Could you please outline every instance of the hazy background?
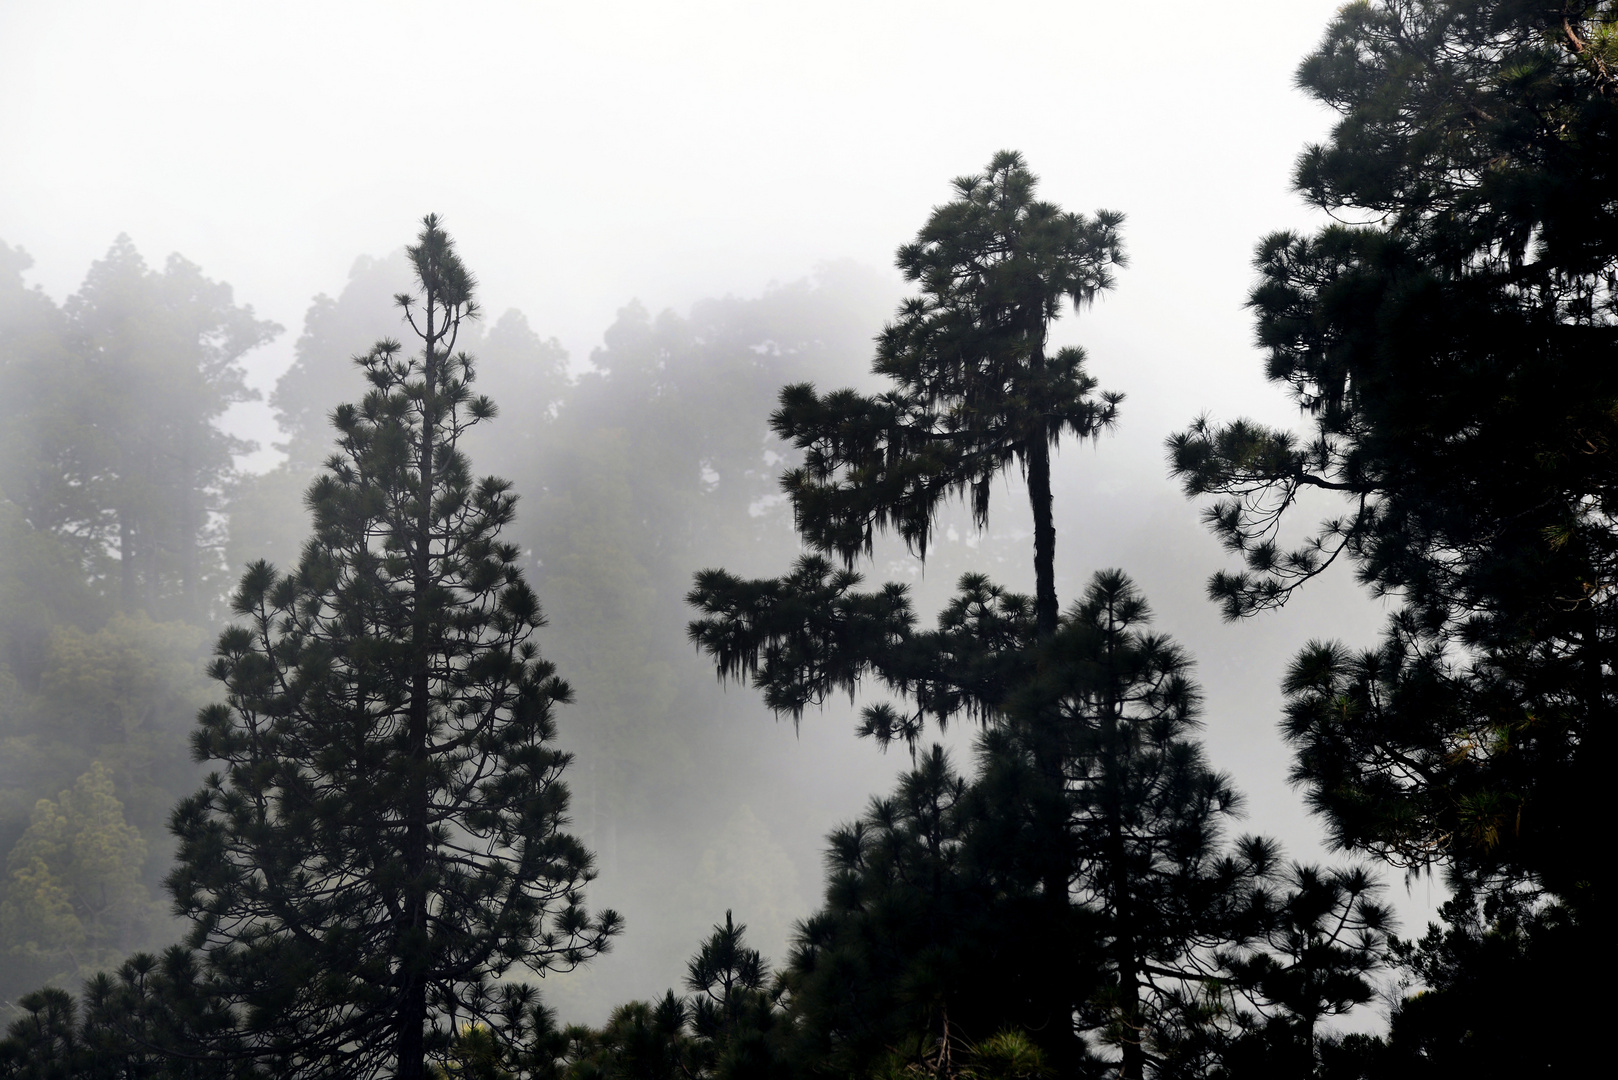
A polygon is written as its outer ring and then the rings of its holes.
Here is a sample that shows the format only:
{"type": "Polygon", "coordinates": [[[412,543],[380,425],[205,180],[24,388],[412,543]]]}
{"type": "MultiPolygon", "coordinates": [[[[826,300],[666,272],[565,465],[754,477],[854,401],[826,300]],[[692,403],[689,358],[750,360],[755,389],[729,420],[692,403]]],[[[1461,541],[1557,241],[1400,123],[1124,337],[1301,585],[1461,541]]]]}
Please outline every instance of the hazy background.
{"type": "MultiPolygon", "coordinates": [[[[518,306],[542,337],[556,336],[581,374],[621,308],[637,298],[653,316],[706,298],[760,296],[830,264],[866,267],[856,343],[879,331],[903,284],[889,267],[956,175],[981,169],[997,149],[1026,154],[1047,198],[1075,210],[1123,210],[1132,267],[1060,340],[1083,342],[1103,387],[1129,395],[1117,433],[1095,448],[1065,448],[1058,467],[1059,587],[1069,600],[1094,568],[1120,564],[1140,581],[1167,629],[1199,657],[1210,754],[1250,795],[1250,826],[1316,855],[1320,832],[1286,784],[1276,681],[1288,658],[1309,637],[1368,643],[1381,615],[1341,573],[1282,612],[1233,627],[1221,623],[1201,585],[1226,560],[1164,474],[1162,439],[1203,411],[1285,422],[1291,405],[1263,380],[1244,305],[1253,245],[1266,232],[1310,222],[1288,187],[1293,158],[1331,117],[1292,89],[1292,72],[1338,5],[1331,3],[0,3],[0,237],[36,260],[28,278],[60,302],[118,234],[128,232],[151,265],[172,251],[231,284],[237,298],[288,331],[247,358],[252,383],[267,394],[292,361],[312,296],[339,295],[358,256],[386,257],[412,237],[420,215],[444,215],[492,315],[518,306]]],[[[680,958],[734,902],[768,954],[818,897],[820,840],[905,762],[857,742],[844,712],[775,726],[750,691],[731,689],[712,719],[735,756],[691,763],[697,810],[638,816],[635,837],[585,831],[604,857],[596,901],[623,905],[630,931],[585,979],[569,977],[548,990],[570,1018],[596,1020],[626,996],[650,996],[677,982],[680,958]],[[676,881],[701,862],[745,862],[777,884],[767,913],[749,913],[740,899],[719,901],[676,881]]],[[[1022,561],[995,572],[1028,588],[1020,486],[997,505],[988,551],[1022,561]]],[[[282,437],[266,402],[238,406],[226,420],[263,447],[243,464],[265,471],[282,437]]],[[[1391,882],[1408,924],[1431,909],[1438,886],[1391,882]]],[[[973,553],[962,547],[927,569],[927,591],[945,587],[973,553]]]]}

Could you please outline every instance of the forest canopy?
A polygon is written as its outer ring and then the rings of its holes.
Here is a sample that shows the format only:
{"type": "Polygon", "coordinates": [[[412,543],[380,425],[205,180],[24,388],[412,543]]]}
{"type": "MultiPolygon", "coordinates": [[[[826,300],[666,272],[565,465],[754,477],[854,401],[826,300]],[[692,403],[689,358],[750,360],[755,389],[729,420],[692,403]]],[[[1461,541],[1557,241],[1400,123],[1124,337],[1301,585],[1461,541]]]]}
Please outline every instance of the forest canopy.
{"type": "Polygon", "coordinates": [[[1258,237],[1247,304],[1264,379],[1297,408],[1287,423],[1267,404],[1181,420],[1165,470],[1228,561],[1191,600],[1165,591],[1144,550],[1124,566],[1081,565],[1095,519],[1102,452],[1151,391],[1120,393],[1092,312],[1131,288],[1131,207],[1079,211],[1016,150],[993,154],[890,242],[901,279],[831,263],[809,280],[663,312],[625,303],[588,357],[572,357],[540,319],[480,308],[481,283],[436,215],[398,252],[358,259],[338,294],[314,297],[268,402],[282,437],[274,467],[249,473],[226,415],[251,399],[248,358],[285,332],[181,255],[153,265],[122,235],[62,302],[29,285],[30,256],[0,241],[0,1008],[0,1077],[874,1078],[1514,1076],[1569,1073],[1594,1056],[1598,996],[1576,989],[1602,944],[1601,766],[1615,670],[1613,448],[1618,435],[1617,5],[1503,0],[1368,0],[1343,6],[1297,70],[1297,88],[1335,118],[1291,176],[1318,225],[1258,237]],[[1210,672],[1338,572],[1384,604],[1383,635],[1367,646],[1324,618],[1276,655],[1279,707],[1255,716],[1203,689],[1210,672]],[[1290,856],[1250,804],[1213,734],[1231,724],[1271,728],[1326,850],[1290,856]],[[803,789],[864,782],[810,745],[824,724],[849,724],[890,777],[804,861],[803,789]],[[1430,926],[1398,926],[1388,885],[1427,876],[1447,898],[1430,926]],[[1219,644],[1184,644],[1193,601],[1227,620],[1219,644]],[[770,755],[796,729],[792,777],[770,755]]]}

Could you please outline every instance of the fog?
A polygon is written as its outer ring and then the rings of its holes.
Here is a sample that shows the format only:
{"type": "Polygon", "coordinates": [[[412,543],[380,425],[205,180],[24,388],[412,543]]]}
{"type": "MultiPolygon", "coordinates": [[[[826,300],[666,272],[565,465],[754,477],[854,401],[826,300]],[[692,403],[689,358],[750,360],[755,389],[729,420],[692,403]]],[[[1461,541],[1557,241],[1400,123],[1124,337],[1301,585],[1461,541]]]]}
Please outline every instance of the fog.
{"type": "MultiPolygon", "coordinates": [[[[859,379],[871,340],[906,289],[891,261],[961,174],[977,171],[1002,147],[1023,152],[1048,198],[1071,210],[1122,210],[1129,263],[1112,292],[1057,332],[1058,343],[1083,343],[1101,387],[1127,394],[1118,428],[1094,446],[1064,445],[1057,464],[1058,588],[1065,604],[1097,568],[1119,566],[1135,576],[1167,631],[1199,661],[1209,756],[1249,794],[1247,828],[1277,836],[1295,858],[1324,857],[1321,831],[1285,779],[1290,757],[1278,734],[1280,672],[1310,637],[1369,644],[1385,614],[1341,569],[1316,582],[1283,611],[1231,626],[1204,597],[1205,579],[1230,563],[1166,473],[1163,440],[1202,413],[1290,423],[1294,407],[1264,377],[1245,304],[1254,244],[1268,231],[1318,224],[1288,187],[1295,156],[1332,118],[1292,88],[1293,71],[1339,5],[1333,0],[1266,0],[1237,5],[1057,3],[312,4],[82,3],[0,4],[0,238],[34,257],[26,278],[61,303],[118,235],[127,233],[153,267],[176,251],[286,331],[243,359],[260,400],[234,406],[224,426],[259,445],[240,465],[263,474],[286,460],[268,396],[293,363],[313,297],[342,297],[358,258],[392,259],[428,210],[441,214],[478,279],[489,326],[510,307],[565,350],[571,378],[608,366],[614,345],[603,337],[630,302],[688,320],[705,300],[751,302],[819,288],[848,298],[824,348],[825,370],[792,373],[827,384],[859,379]]],[[[909,761],[856,739],[846,703],[792,724],[774,721],[752,689],[714,684],[709,663],[678,639],[678,593],[700,565],[780,574],[794,550],[784,524],[763,548],[731,541],[652,582],[668,675],[674,704],[682,730],[708,731],[673,770],[684,790],[645,788],[654,765],[633,748],[641,689],[614,686],[612,672],[579,676],[580,703],[560,716],[564,742],[577,751],[575,821],[601,860],[591,899],[623,908],[629,927],[610,954],[583,972],[547,981],[546,996],[570,1019],[600,1021],[614,1004],[676,986],[695,940],[731,906],[767,954],[782,957],[792,925],[819,900],[821,842],[909,761]],[[619,812],[590,777],[616,767],[647,804],[619,812]],[[636,758],[629,767],[604,757],[612,746],[636,758]],[[591,722],[612,726],[611,740],[580,729],[591,722]]],[[[1008,585],[1031,590],[1026,500],[1015,477],[997,490],[988,537],[972,537],[965,518],[925,569],[884,547],[873,571],[918,581],[922,617],[980,555],[1008,585]]],[[[532,519],[565,504],[522,485],[548,467],[519,455],[525,413],[507,403],[485,455],[514,476],[532,519]]],[[[535,540],[536,589],[554,615],[545,646],[570,678],[567,619],[589,603],[546,595],[550,564],[535,540]]],[[[1428,917],[1441,888],[1388,876],[1407,934],[1428,917]]],[[[743,498],[721,528],[751,528],[743,498]]],[[[965,765],[971,732],[948,738],[965,765]]],[[[608,410],[608,385],[581,407],[608,410]]]]}

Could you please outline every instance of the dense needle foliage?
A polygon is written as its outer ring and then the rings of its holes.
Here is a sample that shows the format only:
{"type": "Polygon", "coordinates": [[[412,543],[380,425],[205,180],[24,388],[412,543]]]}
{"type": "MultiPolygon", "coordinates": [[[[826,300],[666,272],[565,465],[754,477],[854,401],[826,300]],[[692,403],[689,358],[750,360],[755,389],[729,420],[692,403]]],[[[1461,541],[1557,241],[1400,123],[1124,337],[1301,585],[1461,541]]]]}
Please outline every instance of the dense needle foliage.
{"type": "MultiPolygon", "coordinates": [[[[816,390],[828,334],[790,292],[697,306],[688,320],[626,306],[582,377],[515,312],[476,332],[472,281],[434,217],[404,257],[361,261],[343,298],[318,298],[273,403],[290,437],[288,463],[256,480],[235,477],[220,414],[249,396],[240,357],[278,332],[180,258],[153,272],[123,237],[63,307],[21,284],[28,257],[0,244],[0,686],[0,994],[14,996],[0,1076],[246,1079],[269,1075],[694,1080],[821,1076],[973,1078],[1558,1075],[1593,1057],[1599,995],[1575,991],[1605,943],[1601,794],[1618,643],[1613,445],[1618,439],[1618,6],[1608,0],[1365,0],[1342,7],[1297,80],[1340,121],[1299,159],[1295,186],[1332,224],[1263,240],[1250,302],[1270,377],[1298,402],[1303,432],[1203,418],[1170,440],[1171,468],[1241,565],[1209,583],[1228,618],[1262,614],[1340,561],[1395,608],[1376,648],[1309,642],[1286,672],[1283,726],[1299,784],[1337,846],[1412,873],[1443,871],[1455,894],[1423,937],[1398,942],[1370,871],[1288,864],[1268,839],[1231,835],[1241,796],[1203,756],[1191,659],[1161,632],[1128,576],[1104,571],[1065,612],[1056,593],[1052,457],[1062,438],[1090,440],[1117,423],[1120,395],[1099,392],[1079,349],[1047,350],[1052,323],[1107,291],[1123,261],[1119,214],[1074,215],[1035,197],[1036,178],[1010,151],[956,185],[896,261],[916,289],[876,340],[877,393],[816,390]],[[534,644],[543,619],[520,566],[533,546],[572,623],[563,649],[588,681],[589,838],[617,847],[618,824],[667,815],[726,737],[660,721],[696,711],[667,651],[681,619],[665,584],[699,564],[757,556],[784,497],[808,552],[779,578],[700,571],[689,640],[795,722],[834,693],[884,692],[862,710],[859,732],[913,755],[893,791],[830,836],[824,899],[774,970],[728,911],[690,961],[682,993],[621,1005],[600,1028],[564,1027],[519,975],[571,969],[606,947],[620,921],[583,907],[594,858],[570,833],[554,713],[572,694],[534,644]],[[1015,466],[1026,481],[1034,525],[1031,596],[969,572],[930,628],[901,583],[865,587],[856,566],[887,532],[935,560],[951,502],[985,526],[993,481],[1015,466]],[[158,955],[130,952],[164,939],[151,839],[171,792],[189,787],[172,718],[195,710],[196,639],[230,607],[211,669],[227,700],[204,710],[193,749],[219,769],[172,814],[180,859],[168,881],[191,936],[158,955]],[[422,351],[383,340],[358,362],[364,399],[335,409],[339,453],[317,465],[334,364],[378,328],[396,276],[415,278],[398,301],[422,351]],[[473,341],[530,415],[514,438],[479,443],[494,406],[473,391],[473,341]],[[1369,1003],[1388,964],[1404,973],[1386,1036],[1333,1034],[1330,1021],[1369,1003]],[[470,472],[469,445],[545,492],[543,523],[516,535],[513,485],[470,472]],[[980,725],[969,770],[921,737],[962,718],[980,725]],[[226,606],[221,551],[256,558],[226,606]],[[314,536],[293,556],[302,521],[289,501],[305,486],[314,536]],[[1299,504],[1344,503],[1300,537],[1299,504]],[[763,394],[786,381],[765,432],[763,394]],[[763,487],[784,457],[780,496],[763,487]]],[[[702,887],[790,894],[761,863],[702,887]]]]}
{"type": "Polygon", "coordinates": [[[581,888],[593,876],[589,852],[562,829],[568,796],[559,778],[570,757],[554,747],[553,708],[570,696],[531,638],[543,621],[514,546],[499,539],[516,501],[503,480],[474,478],[457,444],[472,425],[493,417],[492,403],[472,394],[473,360],[454,349],[459,323],[475,315],[470,280],[435,218],[429,217],[412,255],[420,293],[398,297],[423,350],[410,358],[388,340],[360,360],[372,389],[361,403],[336,410],[339,449],[308,493],[316,530],[295,571],[284,576],[262,561],[248,569],[232,603],[242,622],[221,635],[212,673],[226,686],[227,702],[204,711],[194,744],[198,756],[224,765],[173,817],[182,848],[170,885],[227,997],[241,1004],[255,1046],[287,1073],[422,1076],[425,1056],[463,1021],[494,1023],[512,989],[492,982],[514,966],[539,971],[576,966],[604,947],[618,923],[610,911],[595,917],[583,908],[581,888]]]}
{"type": "Polygon", "coordinates": [[[1113,285],[1112,268],[1123,264],[1122,215],[1102,210],[1092,219],[1034,198],[1036,180],[1018,153],[998,153],[984,173],[955,180],[955,199],[937,208],[914,241],[900,248],[896,261],[906,280],[919,283],[920,295],[904,303],[880,337],[873,372],[892,381],[894,389],[871,398],[846,389],[819,396],[809,383],[784,387],[772,424],[778,434],[805,451],[804,463],[783,478],[803,538],[817,550],[834,553],[848,563],[870,552],[876,530],[890,528],[924,556],[941,503],[965,493],[979,525],[987,521],[992,481],[1015,461],[1026,471],[1035,523],[1036,617],[1043,634],[1053,632],[1057,613],[1053,568],[1055,534],[1051,517],[1050,452],[1064,434],[1091,439],[1112,424],[1120,394],[1093,394],[1097,382],[1083,369],[1084,351],[1073,346],[1045,355],[1049,329],[1068,303],[1081,309],[1113,285]]]}
{"type": "MultiPolygon", "coordinates": [[[[968,716],[984,724],[977,777],[960,777],[936,748],[890,798],[832,837],[825,908],[803,925],[787,979],[803,1060],[855,1075],[887,1068],[951,1073],[980,1041],[1022,1032],[1059,1074],[1114,1068],[1130,1080],[1205,1065],[1240,1035],[1273,1052],[1298,1040],[1254,1034],[1274,1021],[1302,1033],[1311,1069],[1317,1021],[1370,996],[1362,978],[1348,996],[1281,1005],[1257,978],[1237,979],[1234,964],[1262,967],[1286,901],[1274,845],[1249,839],[1227,850],[1221,828],[1239,802],[1227,779],[1208,768],[1192,736],[1199,698],[1186,676],[1190,661],[1166,639],[1144,631],[1148,608],[1122,573],[1098,574],[1082,604],[1060,617],[1054,585],[1049,451],[1063,432],[1090,438],[1115,421],[1117,395],[1096,396],[1077,349],[1044,356],[1047,328],[1067,300],[1081,306],[1110,284],[1108,269],[1122,260],[1114,213],[1090,221],[1032,200],[1033,180],[1017,154],[1000,154],[983,176],[964,178],[897,261],[921,290],[881,335],[874,370],[896,388],[875,398],[788,385],[771,423],[806,454],[781,480],[810,553],[781,579],[744,580],[719,569],[699,573],[690,600],[702,613],[688,633],[724,676],[751,681],[774,711],[797,717],[830,694],[876,679],[895,699],[864,707],[860,733],[915,749],[926,725],[968,716]],[[982,525],[992,478],[1015,461],[1024,465],[1035,521],[1033,598],[969,573],[931,631],[919,628],[904,584],[863,591],[851,564],[889,527],[924,555],[940,505],[963,494],[982,525]],[[1236,1009],[1232,994],[1263,1005],[1264,1022],[1236,1009]]],[[[1383,913],[1373,905],[1351,950],[1360,977],[1381,965],[1383,913]]]]}
{"type": "MultiPolygon", "coordinates": [[[[1526,949],[1525,969],[1573,971],[1579,949],[1553,956],[1606,921],[1605,889],[1589,858],[1603,844],[1604,781],[1614,696],[1615,438],[1618,434],[1618,209],[1611,198],[1618,172],[1618,10],[1610,3],[1520,3],[1513,0],[1403,0],[1348,5],[1298,72],[1301,87],[1341,116],[1329,139],[1299,157],[1296,189],[1338,222],[1308,235],[1277,233],[1260,244],[1251,302],[1272,380],[1290,389],[1301,408],[1307,435],[1206,419],[1171,441],[1174,468],[1190,494],[1215,496],[1206,520],[1246,566],[1214,578],[1209,590],[1232,618],[1274,607],[1336,559],[1349,561],[1362,581],[1399,602],[1381,646],[1360,652],[1318,642],[1301,651],[1287,677],[1285,733],[1296,752],[1294,773],[1338,844],[1413,870],[1443,869],[1465,900],[1446,909],[1451,931],[1429,938],[1412,972],[1441,996],[1480,995],[1444,1006],[1420,998],[1394,1033],[1435,1069],[1467,1060],[1502,1076],[1577,1060],[1582,1038],[1525,1041],[1503,1056],[1472,1049],[1495,1038],[1458,1017],[1490,1006],[1490,976],[1447,968],[1526,949]],[[1290,552],[1280,542],[1301,493],[1338,492],[1348,505],[1290,552]],[[1495,952],[1450,946],[1477,937],[1479,917],[1515,944],[1495,952]],[[1451,1027],[1419,1033],[1417,1016],[1451,1027]]],[[[1553,1022],[1537,998],[1516,1023],[1553,1022]]]]}

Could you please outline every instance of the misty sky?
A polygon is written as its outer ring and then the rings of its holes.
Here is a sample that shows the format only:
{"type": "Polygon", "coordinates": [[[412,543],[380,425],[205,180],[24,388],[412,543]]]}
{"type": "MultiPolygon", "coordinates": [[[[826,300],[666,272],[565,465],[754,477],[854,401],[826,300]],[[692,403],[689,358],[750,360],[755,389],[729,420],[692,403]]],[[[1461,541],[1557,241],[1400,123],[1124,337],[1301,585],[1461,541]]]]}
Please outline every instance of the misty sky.
{"type": "MultiPolygon", "coordinates": [[[[583,364],[617,309],[634,297],[654,311],[803,278],[830,259],[886,268],[960,174],[980,170],[1000,148],[1022,150],[1050,199],[1072,210],[1119,209],[1132,263],[1113,292],[1060,337],[1085,343],[1102,386],[1129,394],[1119,434],[1087,458],[1103,490],[1151,489],[1154,509],[1098,547],[1079,538],[1063,557],[1102,566],[1159,541],[1166,568],[1138,574],[1160,611],[1185,615],[1163,626],[1203,658],[1211,715],[1238,697],[1253,706],[1240,727],[1209,731],[1210,750],[1253,791],[1255,825],[1293,839],[1318,833],[1284,783],[1287,754],[1275,733],[1278,671],[1305,637],[1344,634],[1363,643],[1380,617],[1341,580],[1260,627],[1223,628],[1198,583],[1225,560],[1164,474],[1162,438],[1203,411],[1284,421],[1295,414],[1282,393],[1264,383],[1245,302],[1254,245],[1269,230],[1315,224],[1287,183],[1299,149],[1326,132],[1332,116],[1292,88],[1293,71],[1339,6],[1337,0],[985,3],[333,3],[224,4],[0,0],[0,237],[35,257],[31,278],[60,301],[123,231],[155,266],[176,250],[288,331],[247,362],[266,392],[287,363],[312,295],[339,292],[356,255],[383,255],[411,239],[423,212],[440,212],[482,285],[487,310],[517,306],[583,364]]],[[[241,432],[265,441],[275,435],[262,404],[232,417],[241,432]]]]}
{"type": "Polygon", "coordinates": [[[582,362],[619,305],[636,296],[654,310],[804,277],[821,261],[848,258],[883,267],[959,174],[979,169],[1002,146],[1024,151],[1049,197],[1072,209],[1121,209],[1134,265],[1082,332],[1099,368],[1169,427],[1201,409],[1251,398],[1258,379],[1242,304],[1253,243],[1264,231],[1309,220],[1286,184],[1295,154],[1330,118],[1291,87],[1292,71],[1338,5],[1330,0],[1128,5],[1109,3],[279,3],[0,2],[0,236],[35,256],[34,279],[60,299],[121,231],[153,262],[177,250],[290,331],[255,360],[264,386],[286,362],[311,295],[340,290],[353,257],[398,248],[428,209],[444,214],[494,311],[517,305],[582,362]],[[1108,372],[1110,342],[1128,343],[1130,371],[1108,372]]]}

